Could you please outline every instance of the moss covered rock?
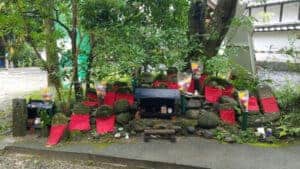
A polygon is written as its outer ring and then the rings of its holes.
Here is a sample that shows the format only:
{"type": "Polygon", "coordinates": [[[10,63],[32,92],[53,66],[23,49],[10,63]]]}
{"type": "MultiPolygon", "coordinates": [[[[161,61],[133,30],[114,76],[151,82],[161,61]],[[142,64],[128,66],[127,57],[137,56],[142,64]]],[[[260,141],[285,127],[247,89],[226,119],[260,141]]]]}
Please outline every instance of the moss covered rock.
{"type": "Polygon", "coordinates": [[[208,111],[204,111],[199,115],[198,122],[198,126],[202,128],[213,128],[217,127],[217,124],[218,126],[220,120],[216,113],[208,111]]]}
{"type": "Polygon", "coordinates": [[[116,101],[114,105],[114,110],[115,114],[119,114],[124,112],[128,112],[130,107],[130,106],[128,101],[124,99],[119,99],[121,100],[116,101]]]}
{"type": "Polygon", "coordinates": [[[198,119],[199,115],[200,115],[200,111],[197,109],[191,109],[187,111],[185,116],[190,119],[198,119]]]}
{"type": "Polygon", "coordinates": [[[122,113],[118,115],[117,115],[116,119],[117,123],[124,125],[129,123],[132,118],[132,115],[129,113],[122,113]]]}

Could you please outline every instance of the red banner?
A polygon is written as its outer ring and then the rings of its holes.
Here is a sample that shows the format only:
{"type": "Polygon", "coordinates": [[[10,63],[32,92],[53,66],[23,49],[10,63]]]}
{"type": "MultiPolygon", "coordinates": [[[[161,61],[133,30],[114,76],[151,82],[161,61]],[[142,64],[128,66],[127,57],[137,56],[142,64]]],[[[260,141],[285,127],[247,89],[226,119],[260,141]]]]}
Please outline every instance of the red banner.
{"type": "Polygon", "coordinates": [[[113,106],[116,99],[116,93],[114,92],[107,92],[104,98],[104,104],[106,105],[113,106]]]}
{"type": "Polygon", "coordinates": [[[116,96],[116,101],[121,100],[119,99],[124,99],[128,101],[131,106],[134,102],[134,95],[132,94],[122,94],[124,93],[120,94],[122,93],[117,93],[116,96]]]}
{"type": "Polygon", "coordinates": [[[82,114],[72,114],[70,119],[69,130],[72,131],[76,130],[83,131],[87,131],[91,129],[90,124],[90,115],[82,114]]]}
{"type": "Polygon", "coordinates": [[[257,100],[258,99],[254,96],[252,96],[249,98],[248,105],[248,111],[251,112],[258,112],[259,110],[259,106],[257,100]]]}
{"type": "Polygon", "coordinates": [[[112,115],[112,116],[105,118],[97,118],[96,121],[96,130],[98,134],[103,134],[111,132],[113,132],[115,127],[115,115],[112,115]]]}
{"type": "Polygon", "coordinates": [[[271,98],[265,98],[261,99],[261,102],[264,113],[275,113],[279,112],[279,108],[276,100],[274,97],[269,97],[271,98]]]}
{"type": "Polygon", "coordinates": [[[234,87],[230,85],[231,86],[224,87],[226,88],[222,90],[222,95],[225,96],[233,97],[234,87]]]}
{"type": "Polygon", "coordinates": [[[94,108],[95,107],[99,107],[99,102],[97,101],[84,101],[81,103],[85,106],[94,108]]]}
{"type": "Polygon", "coordinates": [[[222,121],[228,124],[231,124],[232,125],[236,123],[235,112],[233,109],[227,109],[223,110],[220,110],[220,117],[222,121]]]}
{"type": "Polygon", "coordinates": [[[50,146],[58,144],[64,133],[67,127],[67,125],[54,125],[52,126],[51,127],[49,137],[48,137],[46,145],[49,145],[50,146]]]}
{"type": "Polygon", "coordinates": [[[98,99],[97,94],[93,93],[88,93],[87,95],[87,99],[91,101],[97,101],[98,99]]]}
{"type": "Polygon", "coordinates": [[[207,86],[205,88],[205,97],[206,101],[210,103],[214,103],[218,102],[219,99],[222,95],[222,90],[218,88],[207,86]]]}
{"type": "Polygon", "coordinates": [[[179,89],[179,86],[177,82],[167,82],[168,89],[179,89]]]}

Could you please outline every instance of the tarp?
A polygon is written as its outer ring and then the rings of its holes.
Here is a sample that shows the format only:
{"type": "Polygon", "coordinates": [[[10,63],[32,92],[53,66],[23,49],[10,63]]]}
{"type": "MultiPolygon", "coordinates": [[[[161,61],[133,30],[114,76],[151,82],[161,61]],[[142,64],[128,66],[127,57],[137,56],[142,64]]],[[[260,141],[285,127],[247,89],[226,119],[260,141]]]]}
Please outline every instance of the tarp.
{"type": "Polygon", "coordinates": [[[180,99],[180,94],[179,90],[171,89],[157,89],[141,88],[137,88],[135,91],[135,98],[137,99],[154,98],[159,98],[176,99],[180,99]]]}

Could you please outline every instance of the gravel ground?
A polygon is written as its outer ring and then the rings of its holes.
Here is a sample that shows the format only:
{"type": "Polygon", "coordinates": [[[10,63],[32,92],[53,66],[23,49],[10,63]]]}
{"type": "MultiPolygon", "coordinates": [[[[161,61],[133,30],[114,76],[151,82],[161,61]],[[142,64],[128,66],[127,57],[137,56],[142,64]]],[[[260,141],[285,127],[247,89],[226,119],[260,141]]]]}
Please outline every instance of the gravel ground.
{"type": "Polygon", "coordinates": [[[289,83],[290,84],[295,85],[299,85],[300,83],[300,72],[294,72],[280,71],[276,71],[260,68],[262,69],[259,69],[257,73],[258,73],[258,77],[261,79],[268,79],[272,80],[272,86],[276,89],[278,89],[289,83]]]}
{"type": "Polygon", "coordinates": [[[4,151],[4,153],[0,155],[0,168],[3,169],[128,169],[126,166],[107,163],[101,163],[93,161],[67,161],[59,160],[47,159],[32,155],[15,153],[5,153],[4,151]]]}

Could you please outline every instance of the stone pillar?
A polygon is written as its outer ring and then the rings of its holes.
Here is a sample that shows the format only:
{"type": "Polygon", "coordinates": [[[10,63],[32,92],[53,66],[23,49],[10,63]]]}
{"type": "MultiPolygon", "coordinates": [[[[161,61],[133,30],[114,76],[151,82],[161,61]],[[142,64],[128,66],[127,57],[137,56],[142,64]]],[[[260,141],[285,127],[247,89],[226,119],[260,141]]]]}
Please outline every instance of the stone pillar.
{"type": "Polygon", "coordinates": [[[27,135],[26,134],[27,126],[27,110],[26,99],[13,99],[12,106],[13,120],[13,124],[12,128],[13,134],[14,137],[23,136],[27,135]]]}

